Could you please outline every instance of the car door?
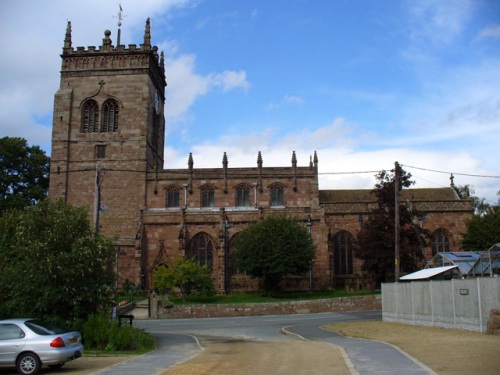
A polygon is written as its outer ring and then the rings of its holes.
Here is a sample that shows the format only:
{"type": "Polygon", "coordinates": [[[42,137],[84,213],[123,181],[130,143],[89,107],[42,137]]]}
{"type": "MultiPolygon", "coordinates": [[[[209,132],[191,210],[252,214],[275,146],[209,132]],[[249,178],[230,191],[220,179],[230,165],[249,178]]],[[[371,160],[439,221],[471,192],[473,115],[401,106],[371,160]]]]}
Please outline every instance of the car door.
{"type": "Polygon", "coordinates": [[[10,364],[14,365],[16,358],[18,354],[23,348],[26,341],[25,336],[25,332],[17,325],[13,323],[0,323],[0,365],[6,365],[10,364]]]}

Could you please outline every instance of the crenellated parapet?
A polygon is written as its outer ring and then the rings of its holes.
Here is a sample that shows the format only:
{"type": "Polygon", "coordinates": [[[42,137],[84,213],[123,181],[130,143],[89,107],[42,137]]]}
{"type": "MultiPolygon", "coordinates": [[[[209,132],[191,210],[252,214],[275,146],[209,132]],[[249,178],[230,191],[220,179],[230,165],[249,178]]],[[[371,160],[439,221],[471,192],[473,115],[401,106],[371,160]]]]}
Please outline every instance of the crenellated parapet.
{"type": "Polygon", "coordinates": [[[159,54],[157,46],[151,46],[150,20],[148,18],[146,25],[144,36],[144,43],[139,45],[131,44],[127,47],[123,45],[114,46],[111,39],[111,31],[105,30],[102,45],[98,47],[94,46],[72,48],[71,22],[68,22],[65,37],[62,58],[62,69],[61,73],[63,77],[74,76],[97,75],[103,75],[108,74],[108,71],[112,70],[117,74],[128,74],[143,70],[150,70],[159,82],[165,82],[164,58],[163,53],[159,54]]]}

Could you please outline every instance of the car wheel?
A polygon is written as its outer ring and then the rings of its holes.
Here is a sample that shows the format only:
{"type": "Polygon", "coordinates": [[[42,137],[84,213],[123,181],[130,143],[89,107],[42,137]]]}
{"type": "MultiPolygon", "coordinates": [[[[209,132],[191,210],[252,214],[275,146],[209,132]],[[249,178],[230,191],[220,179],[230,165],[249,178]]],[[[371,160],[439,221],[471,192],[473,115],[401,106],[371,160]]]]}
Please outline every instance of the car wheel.
{"type": "Polygon", "coordinates": [[[16,366],[18,373],[24,375],[33,375],[38,374],[41,368],[41,363],[39,357],[34,353],[28,352],[20,355],[17,361],[16,366]]]}
{"type": "Polygon", "coordinates": [[[65,363],[66,362],[60,362],[62,363],[48,365],[49,368],[52,369],[58,369],[62,367],[65,363]]]}

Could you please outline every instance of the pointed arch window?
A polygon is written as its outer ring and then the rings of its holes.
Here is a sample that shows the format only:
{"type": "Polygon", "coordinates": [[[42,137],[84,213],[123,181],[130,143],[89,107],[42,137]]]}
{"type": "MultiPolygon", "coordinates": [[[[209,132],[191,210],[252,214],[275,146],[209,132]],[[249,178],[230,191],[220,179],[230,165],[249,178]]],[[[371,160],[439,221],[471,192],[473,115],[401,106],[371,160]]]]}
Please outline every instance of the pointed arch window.
{"type": "Polygon", "coordinates": [[[193,237],[190,244],[189,251],[187,255],[201,265],[205,265],[211,270],[213,270],[213,256],[214,246],[210,236],[205,233],[199,233],[193,237]]]}
{"type": "Polygon", "coordinates": [[[178,186],[172,185],[165,188],[165,204],[167,208],[171,208],[180,207],[180,189],[178,186]]]}
{"type": "Polygon", "coordinates": [[[102,117],[101,132],[116,132],[118,128],[119,108],[118,103],[114,100],[110,99],[105,102],[102,107],[102,117]]]}
{"type": "Polygon", "coordinates": [[[353,235],[346,231],[340,231],[334,235],[332,240],[334,263],[334,275],[348,275],[353,274],[353,235]]]}
{"type": "Polygon", "coordinates": [[[271,206],[284,206],[284,187],[282,184],[276,183],[270,186],[271,206]]]}
{"type": "Polygon", "coordinates": [[[440,228],[433,232],[431,237],[432,249],[432,254],[433,256],[440,252],[450,252],[450,242],[451,236],[450,232],[442,228],[440,228]]]}
{"type": "Polygon", "coordinates": [[[246,207],[250,206],[250,192],[251,188],[249,185],[245,184],[241,184],[236,187],[236,206],[239,207],[246,207]]]}
{"type": "Polygon", "coordinates": [[[211,185],[203,185],[201,189],[201,207],[214,207],[215,202],[214,201],[214,192],[215,188],[211,185]]]}
{"type": "Polygon", "coordinates": [[[230,248],[229,255],[229,261],[228,270],[230,270],[231,274],[234,275],[241,274],[245,274],[245,271],[237,267],[236,257],[234,256],[237,247],[238,233],[231,238],[229,245],[229,250],[230,248]]]}
{"type": "Polygon", "coordinates": [[[82,110],[82,114],[81,133],[89,133],[98,132],[98,128],[99,108],[97,104],[94,100],[87,100],[84,104],[82,110]]]}

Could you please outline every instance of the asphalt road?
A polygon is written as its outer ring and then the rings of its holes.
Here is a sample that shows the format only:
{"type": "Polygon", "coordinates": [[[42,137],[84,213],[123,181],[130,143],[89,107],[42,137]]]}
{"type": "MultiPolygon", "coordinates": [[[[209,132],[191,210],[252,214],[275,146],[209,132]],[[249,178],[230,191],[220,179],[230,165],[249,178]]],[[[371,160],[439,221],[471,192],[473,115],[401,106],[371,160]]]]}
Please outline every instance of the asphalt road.
{"type": "Polygon", "coordinates": [[[386,344],[368,340],[347,338],[318,328],[335,322],[351,322],[381,319],[381,311],[360,311],[356,312],[265,316],[225,318],[189,319],[155,320],[135,320],[134,325],[148,331],[158,339],[158,348],[155,352],[98,373],[104,375],[150,375],[197,354],[200,349],[197,337],[208,337],[220,340],[239,340],[282,341],[300,339],[331,343],[343,348],[345,352],[345,358],[352,375],[394,374],[417,375],[434,374],[433,371],[398,349],[386,344]]]}

